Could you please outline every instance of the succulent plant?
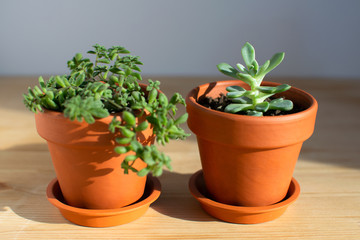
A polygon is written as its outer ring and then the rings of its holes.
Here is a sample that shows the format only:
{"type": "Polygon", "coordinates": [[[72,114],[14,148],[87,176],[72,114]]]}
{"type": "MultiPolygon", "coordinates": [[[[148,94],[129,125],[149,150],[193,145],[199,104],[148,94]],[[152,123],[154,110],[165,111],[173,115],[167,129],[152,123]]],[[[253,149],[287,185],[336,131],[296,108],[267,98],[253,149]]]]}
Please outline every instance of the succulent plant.
{"type": "Polygon", "coordinates": [[[121,166],[126,174],[130,170],[136,172],[141,176],[145,175],[150,172],[156,176],[162,175],[164,165],[171,170],[170,158],[158,150],[157,145],[143,146],[136,138],[136,133],[144,130],[151,124],[157,141],[164,146],[171,139],[184,139],[187,135],[179,125],[187,121],[187,114],[175,118],[178,104],[185,105],[185,101],[179,93],[175,93],[169,100],[165,94],[160,91],[160,82],[149,80],[146,89],[142,89],[138,82],[143,79],[140,74],[141,70],[138,65],[143,65],[138,56],[124,55],[130,53],[126,48],[119,46],[108,48],[97,44],[87,53],[95,56],[96,60],[92,61],[78,53],[67,63],[70,70],[70,75],[52,76],[46,81],[39,76],[39,85],[28,89],[28,94],[23,94],[25,106],[35,113],[47,109],[64,113],[70,120],[85,121],[90,124],[94,123],[96,118],[103,118],[108,116],[112,113],[122,113],[124,124],[115,116],[108,129],[113,133],[120,131],[122,136],[115,139],[118,144],[114,150],[120,154],[132,151],[135,154],[127,156],[121,166]],[[132,167],[134,160],[139,158],[146,163],[147,167],[139,171],[132,167]],[[136,117],[144,115],[146,110],[146,120],[136,127],[135,121],[136,117]]]}
{"type": "Polygon", "coordinates": [[[217,65],[218,70],[225,75],[238,79],[246,83],[250,86],[250,90],[247,90],[239,86],[232,86],[228,87],[226,96],[230,99],[232,103],[226,106],[225,111],[231,113],[246,112],[247,115],[256,116],[263,116],[263,113],[269,110],[274,110],[289,111],[293,109],[293,104],[291,100],[286,100],[283,98],[272,99],[271,101],[265,101],[275,94],[286,91],[292,87],[290,85],[284,84],[275,87],[269,86],[262,86],[261,84],[266,74],[268,73],[280,64],[283,61],[285,53],[281,52],[274,54],[272,58],[268,60],[260,67],[255,58],[255,48],[248,42],[243,46],[241,51],[246,67],[240,63],[236,64],[237,69],[226,63],[221,63],[217,65]]]}

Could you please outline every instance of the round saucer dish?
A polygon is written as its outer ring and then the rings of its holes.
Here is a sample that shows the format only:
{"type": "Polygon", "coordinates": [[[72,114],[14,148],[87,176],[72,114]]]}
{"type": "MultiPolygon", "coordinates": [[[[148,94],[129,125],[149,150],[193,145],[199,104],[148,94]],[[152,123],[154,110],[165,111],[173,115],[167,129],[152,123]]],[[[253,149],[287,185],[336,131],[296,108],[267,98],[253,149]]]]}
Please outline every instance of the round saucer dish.
{"type": "Polygon", "coordinates": [[[298,182],[293,178],[292,179],[287,195],[283,200],[277,203],[271,205],[258,207],[234,206],[221,203],[212,200],[207,191],[205,185],[203,178],[203,173],[201,169],[191,176],[189,183],[189,189],[191,193],[194,197],[199,202],[201,206],[207,213],[216,218],[227,222],[244,224],[248,224],[261,223],[273,220],[277,218],[283,214],[289,205],[296,201],[300,193],[300,186],[298,182]]]}
{"type": "Polygon", "coordinates": [[[152,176],[148,176],[144,193],[142,197],[136,202],[130,205],[121,208],[113,209],[88,209],[78,208],[67,205],[64,199],[58,182],[56,178],[50,182],[47,188],[47,197],[49,202],[53,205],[58,208],[61,213],[66,219],[75,224],[90,227],[109,227],[128,223],[137,219],[145,213],[151,204],[160,196],[161,190],[161,185],[158,179],[152,176]]]}

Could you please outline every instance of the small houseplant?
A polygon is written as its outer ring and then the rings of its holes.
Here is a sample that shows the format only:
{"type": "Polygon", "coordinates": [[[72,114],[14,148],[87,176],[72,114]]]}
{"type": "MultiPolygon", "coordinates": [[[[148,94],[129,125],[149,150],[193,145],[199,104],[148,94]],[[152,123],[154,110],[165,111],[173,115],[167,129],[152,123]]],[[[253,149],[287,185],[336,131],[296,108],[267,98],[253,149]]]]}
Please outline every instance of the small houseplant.
{"type": "Polygon", "coordinates": [[[93,60],[84,58],[79,52],[67,63],[71,74],[51,77],[46,81],[40,76],[38,86],[28,89],[28,93],[23,96],[26,107],[35,113],[36,124],[39,135],[48,141],[48,145],[60,187],[66,203],[74,207],[89,209],[117,209],[135,202],[143,195],[146,181],[146,177],[149,172],[154,176],[161,176],[164,167],[171,169],[170,158],[158,150],[154,141],[164,145],[171,139],[184,139],[187,135],[179,125],[187,121],[187,114],[175,118],[178,104],[186,104],[180,94],[176,93],[169,99],[159,88],[159,82],[150,80],[148,86],[138,82],[142,80],[139,65],[143,65],[138,56],[129,55],[129,51],[120,45],[109,48],[96,44],[88,53],[94,56],[93,60]]]}
{"type": "MultiPolygon", "coordinates": [[[[291,181],[296,162],[303,142],[313,134],[317,109],[317,102],[311,95],[301,90],[288,85],[269,82],[263,82],[265,75],[281,63],[284,57],[284,53],[277,53],[260,67],[255,58],[255,50],[251,44],[246,43],[241,50],[246,67],[237,63],[237,69],[223,62],[217,66],[220,72],[237,80],[221,81],[202,85],[192,90],[186,98],[188,116],[188,126],[197,136],[205,186],[211,198],[218,202],[231,206],[254,207],[270,206],[281,201],[286,197],[291,181]]],[[[270,220],[259,219],[245,220],[240,217],[228,221],[252,223],[270,220]]]]}

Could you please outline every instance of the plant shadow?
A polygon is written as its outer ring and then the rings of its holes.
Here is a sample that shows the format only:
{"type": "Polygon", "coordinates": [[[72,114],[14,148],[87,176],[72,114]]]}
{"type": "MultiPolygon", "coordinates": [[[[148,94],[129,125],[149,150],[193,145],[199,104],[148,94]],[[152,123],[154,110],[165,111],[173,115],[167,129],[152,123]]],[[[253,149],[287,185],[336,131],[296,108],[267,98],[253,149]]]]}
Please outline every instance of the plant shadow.
{"type": "Polygon", "coordinates": [[[188,183],[190,178],[192,174],[183,174],[174,172],[164,171],[163,175],[159,179],[162,185],[162,192],[158,200],[150,206],[155,210],[160,213],[169,217],[174,218],[190,221],[217,221],[203,210],[198,202],[193,198],[188,189],[188,183]]]}

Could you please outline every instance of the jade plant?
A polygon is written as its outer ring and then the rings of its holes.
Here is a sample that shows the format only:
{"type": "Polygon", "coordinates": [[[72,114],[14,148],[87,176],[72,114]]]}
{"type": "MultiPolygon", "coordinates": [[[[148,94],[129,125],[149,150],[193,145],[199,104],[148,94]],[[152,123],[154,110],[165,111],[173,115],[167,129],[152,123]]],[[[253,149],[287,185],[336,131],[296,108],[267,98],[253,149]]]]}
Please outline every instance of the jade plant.
{"type": "Polygon", "coordinates": [[[52,76],[46,81],[39,76],[39,85],[28,89],[28,93],[23,95],[26,107],[36,113],[45,109],[61,112],[71,120],[84,121],[90,124],[94,123],[96,118],[103,118],[118,112],[122,117],[122,122],[115,115],[109,126],[109,131],[115,134],[120,130],[121,136],[116,138],[117,145],[114,150],[117,154],[123,154],[133,150],[134,154],[126,156],[121,166],[126,174],[130,171],[134,171],[141,177],[151,172],[155,176],[161,175],[164,166],[171,170],[171,159],[163,153],[159,151],[156,145],[144,146],[137,140],[136,133],[144,130],[151,126],[156,137],[157,142],[164,145],[171,139],[184,139],[187,135],[179,125],[187,121],[187,114],[175,117],[178,104],[186,105],[180,93],[176,93],[169,99],[159,88],[160,82],[149,80],[145,90],[138,83],[142,79],[139,66],[143,64],[137,56],[129,55],[129,51],[120,45],[109,48],[95,44],[88,54],[94,55],[94,61],[84,57],[78,52],[67,64],[71,74],[59,76],[52,76]],[[138,171],[132,166],[138,157],[148,166],[138,171]],[[135,117],[140,117],[146,114],[146,120],[137,125],[135,117]]]}
{"type": "Polygon", "coordinates": [[[267,86],[262,86],[261,84],[266,74],[268,73],[280,64],[283,61],[285,53],[281,52],[274,54],[271,59],[266,61],[261,67],[255,59],[255,49],[248,41],[241,49],[242,56],[245,63],[246,67],[240,63],[236,64],[237,69],[226,63],[221,63],[217,65],[218,70],[225,75],[238,79],[246,83],[250,86],[250,90],[247,90],[239,86],[231,86],[226,88],[227,92],[226,97],[231,100],[230,104],[225,107],[225,112],[233,113],[244,112],[248,115],[253,116],[263,116],[263,113],[272,110],[289,111],[293,109],[293,104],[291,100],[286,100],[283,98],[278,98],[270,100],[268,99],[275,94],[286,91],[292,87],[290,85],[284,84],[275,87],[267,86]]]}

